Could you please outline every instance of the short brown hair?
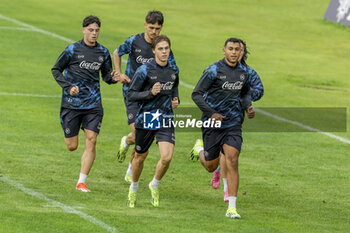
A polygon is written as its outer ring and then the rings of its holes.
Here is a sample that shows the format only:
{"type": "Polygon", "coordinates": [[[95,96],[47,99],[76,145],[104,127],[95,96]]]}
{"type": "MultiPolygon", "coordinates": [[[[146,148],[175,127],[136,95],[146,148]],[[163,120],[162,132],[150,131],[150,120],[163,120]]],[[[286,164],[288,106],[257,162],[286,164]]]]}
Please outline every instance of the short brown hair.
{"type": "Polygon", "coordinates": [[[152,44],[152,49],[155,49],[156,45],[162,41],[164,41],[168,42],[170,48],[171,45],[170,40],[166,35],[160,35],[158,36],[157,36],[153,39],[152,44]]]}
{"type": "Polygon", "coordinates": [[[151,24],[159,23],[157,24],[162,25],[163,25],[164,19],[163,15],[160,11],[152,10],[154,11],[149,11],[146,17],[145,18],[146,23],[151,24]]]}

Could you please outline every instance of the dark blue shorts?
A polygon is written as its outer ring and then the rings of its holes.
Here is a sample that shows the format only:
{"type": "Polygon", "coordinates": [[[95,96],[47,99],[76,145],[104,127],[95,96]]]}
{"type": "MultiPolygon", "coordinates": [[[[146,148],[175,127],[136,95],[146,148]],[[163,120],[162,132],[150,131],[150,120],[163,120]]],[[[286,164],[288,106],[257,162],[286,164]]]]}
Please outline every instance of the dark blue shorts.
{"type": "Polygon", "coordinates": [[[158,130],[153,130],[136,128],[135,135],[135,151],[138,153],[144,153],[148,151],[153,142],[155,137],[156,137],[156,143],[164,141],[169,142],[173,144],[175,144],[175,138],[174,129],[173,127],[171,128],[162,128],[158,130]]]}
{"type": "Polygon", "coordinates": [[[80,127],[82,130],[86,129],[91,130],[97,133],[99,133],[102,122],[103,116],[103,108],[89,109],[85,109],[79,110],[75,109],[61,108],[60,115],[60,120],[64,133],[65,138],[68,138],[78,136],[80,127]]]}
{"type": "Polygon", "coordinates": [[[205,160],[209,161],[213,160],[219,157],[220,153],[220,150],[224,155],[223,147],[224,143],[235,148],[239,151],[241,151],[241,147],[243,142],[242,136],[241,127],[234,126],[234,127],[222,129],[202,128],[202,134],[204,146],[205,156],[205,160]]]}
{"type": "Polygon", "coordinates": [[[134,102],[128,101],[126,97],[124,97],[124,101],[126,109],[128,124],[129,125],[135,122],[137,113],[139,108],[139,106],[138,102],[134,102]]]}

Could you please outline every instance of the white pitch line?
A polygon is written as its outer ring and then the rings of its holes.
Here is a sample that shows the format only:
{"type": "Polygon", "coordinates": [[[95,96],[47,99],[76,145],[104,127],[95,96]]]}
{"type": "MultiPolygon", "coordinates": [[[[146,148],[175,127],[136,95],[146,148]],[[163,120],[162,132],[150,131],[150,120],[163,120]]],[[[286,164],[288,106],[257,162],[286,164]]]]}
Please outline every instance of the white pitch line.
{"type": "Polygon", "coordinates": [[[49,35],[49,36],[57,38],[70,43],[73,43],[74,41],[70,39],[59,35],[42,29],[36,27],[25,23],[18,20],[7,17],[1,14],[0,13],[0,18],[8,21],[22,26],[33,30],[34,31],[39,32],[43,34],[49,35]]]}
{"type": "MultiPolygon", "coordinates": [[[[8,17],[4,16],[0,13],[0,18],[4,19],[6,20],[17,24],[23,26],[33,29],[33,31],[41,32],[42,33],[71,43],[75,42],[74,41],[70,39],[56,34],[42,29],[36,27],[8,17]]],[[[327,133],[317,129],[313,130],[309,130],[311,131],[318,132],[330,137],[336,139],[345,143],[350,144],[350,140],[337,136],[331,133],[327,133]],[[319,130],[317,131],[314,130],[319,130]]],[[[260,113],[265,114],[269,114],[268,116],[275,118],[275,119],[291,123],[292,121],[285,119],[273,114],[271,114],[261,110],[262,112],[260,113]]],[[[182,81],[180,81],[180,85],[181,85],[188,88],[193,89],[195,86],[186,83],[182,81]]],[[[313,129],[313,128],[306,125],[303,125],[304,127],[301,126],[302,124],[298,122],[294,122],[293,124],[296,123],[300,124],[299,126],[303,128],[306,127],[306,129],[311,128],[309,129],[313,129]]]]}
{"type": "MultiPolygon", "coordinates": [[[[48,98],[60,98],[63,96],[53,95],[37,94],[20,93],[12,93],[4,92],[0,92],[0,95],[7,96],[26,96],[31,97],[48,98]]],[[[106,97],[102,99],[104,100],[115,101],[122,101],[122,99],[116,98],[110,98],[106,97]]]]}
{"type": "Polygon", "coordinates": [[[196,87],[190,84],[188,84],[180,80],[179,84],[180,82],[180,86],[181,85],[190,89],[194,89],[196,87]]]}
{"type": "Polygon", "coordinates": [[[0,95],[9,96],[27,96],[32,97],[49,98],[61,98],[61,96],[51,95],[39,94],[35,94],[19,93],[12,93],[4,92],[0,92],[0,95]]]}
{"type": "Polygon", "coordinates": [[[28,31],[33,31],[33,29],[29,28],[15,27],[0,27],[0,30],[13,30],[28,31]]]}
{"type": "Polygon", "coordinates": [[[57,207],[61,208],[63,211],[77,215],[82,218],[105,229],[106,230],[113,233],[118,232],[115,228],[115,227],[110,226],[99,220],[93,217],[75,209],[73,207],[66,205],[62,203],[49,198],[42,194],[31,189],[25,187],[21,184],[14,181],[4,176],[3,175],[0,179],[1,180],[10,185],[22,191],[27,194],[31,195],[36,198],[46,201],[57,207]]]}
{"type": "Polygon", "coordinates": [[[320,133],[330,137],[338,140],[344,143],[350,144],[350,140],[347,139],[333,134],[332,133],[324,132],[316,128],[313,128],[307,125],[305,125],[299,122],[286,119],[287,118],[280,117],[276,115],[272,114],[260,109],[256,108],[254,108],[256,112],[257,112],[275,119],[280,121],[289,123],[300,127],[310,131],[320,133]]]}

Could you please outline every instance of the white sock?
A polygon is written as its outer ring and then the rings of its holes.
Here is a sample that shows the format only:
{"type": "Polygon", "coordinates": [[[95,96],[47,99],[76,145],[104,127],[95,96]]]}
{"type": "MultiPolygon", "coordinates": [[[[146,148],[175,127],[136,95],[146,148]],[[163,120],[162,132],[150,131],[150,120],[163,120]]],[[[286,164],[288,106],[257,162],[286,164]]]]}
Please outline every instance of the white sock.
{"type": "Polygon", "coordinates": [[[137,192],[138,191],[139,183],[140,182],[131,182],[130,188],[132,192],[137,192]]]}
{"type": "Polygon", "coordinates": [[[126,139],[123,144],[124,148],[130,148],[128,147],[131,145],[127,144],[126,139]]]}
{"type": "Polygon", "coordinates": [[[228,189],[227,178],[222,178],[224,185],[224,191],[225,193],[227,189],[228,189]]]}
{"type": "Polygon", "coordinates": [[[128,175],[132,175],[132,165],[130,161],[129,164],[126,174],[128,175]]]}
{"type": "Polygon", "coordinates": [[[86,183],[86,180],[88,175],[81,173],[80,174],[79,178],[78,183],[86,183]]]}
{"type": "Polygon", "coordinates": [[[196,147],[196,151],[199,155],[200,152],[204,150],[203,147],[204,146],[198,146],[196,147]]]}
{"type": "Polygon", "coordinates": [[[158,188],[160,181],[161,180],[158,180],[154,177],[152,181],[151,182],[151,186],[154,188],[158,188]]]}
{"type": "Polygon", "coordinates": [[[220,164],[215,171],[216,172],[220,172],[221,168],[220,170],[220,164]]]}
{"type": "Polygon", "coordinates": [[[229,207],[228,208],[234,207],[235,209],[236,207],[236,201],[237,197],[235,196],[230,196],[228,197],[229,201],[229,207]]]}

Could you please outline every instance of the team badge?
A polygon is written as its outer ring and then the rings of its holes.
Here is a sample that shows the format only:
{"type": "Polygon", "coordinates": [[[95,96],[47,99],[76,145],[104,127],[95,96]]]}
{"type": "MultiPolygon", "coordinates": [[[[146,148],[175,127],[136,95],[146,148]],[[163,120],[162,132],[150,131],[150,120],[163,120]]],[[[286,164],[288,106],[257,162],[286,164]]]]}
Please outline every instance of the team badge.
{"type": "Polygon", "coordinates": [[[240,77],[241,80],[244,80],[245,79],[245,75],[243,74],[241,74],[240,77]]]}
{"type": "Polygon", "coordinates": [[[65,131],[66,134],[70,134],[71,132],[72,131],[68,128],[66,128],[65,131]]]}
{"type": "Polygon", "coordinates": [[[98,59],[101,63],[102,62],[104,61],[104,58],[101,56],[99,56],[98,59]]]}

